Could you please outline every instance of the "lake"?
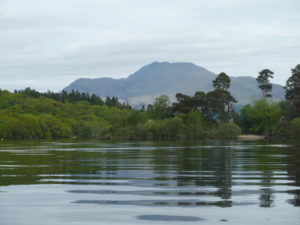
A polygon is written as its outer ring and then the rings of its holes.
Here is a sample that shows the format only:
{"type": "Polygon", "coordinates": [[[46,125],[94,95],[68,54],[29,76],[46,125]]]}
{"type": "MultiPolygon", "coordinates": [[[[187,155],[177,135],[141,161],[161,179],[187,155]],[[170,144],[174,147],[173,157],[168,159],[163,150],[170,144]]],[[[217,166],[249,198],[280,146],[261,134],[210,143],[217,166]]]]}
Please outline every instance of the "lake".
{"type": "Polygon", "coordinates": [[[64,141],[20,141],[0,143],[0,225],[53,225],[146,224],[252,224],[293,225],[300,224],[300,147],[292,144],[282,144],[265,142],[217,141],[189,142],[134,142],[118,143],[112,142],[68,140],[64,141]]]}

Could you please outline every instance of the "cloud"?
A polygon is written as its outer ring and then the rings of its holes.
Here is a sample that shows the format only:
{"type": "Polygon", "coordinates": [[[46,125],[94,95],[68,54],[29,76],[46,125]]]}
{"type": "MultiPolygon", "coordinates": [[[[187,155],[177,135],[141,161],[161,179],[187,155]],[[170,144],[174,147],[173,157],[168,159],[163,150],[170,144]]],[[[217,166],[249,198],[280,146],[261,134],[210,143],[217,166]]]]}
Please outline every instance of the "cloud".
{"type": "Polygon", "coordinates": [[[275,72],[275,81],[283,84],[290,74],[290,68],[299,63],[300,33],[300,16],[298,10],[300,5],[298,0],[268,0],[264,1],[254,0],[211,0],[175,0],[171,1],[163,0],[63,0],[42,1],[36,0],[1,0],[0,5],[0,75],[2,82],[0,88],[12,90],[22,88],[31,84],[34,89],[43,90],[47,87],[52,90],[59,90],[63,88],[76,78],[102,76],[122,77],[127,76],[146,64],[156,61],[191,61],[216,73],[223,71],[231,75],[249,75],[256,76],[259,71],[264,68],[269,68],[275,72]]]}

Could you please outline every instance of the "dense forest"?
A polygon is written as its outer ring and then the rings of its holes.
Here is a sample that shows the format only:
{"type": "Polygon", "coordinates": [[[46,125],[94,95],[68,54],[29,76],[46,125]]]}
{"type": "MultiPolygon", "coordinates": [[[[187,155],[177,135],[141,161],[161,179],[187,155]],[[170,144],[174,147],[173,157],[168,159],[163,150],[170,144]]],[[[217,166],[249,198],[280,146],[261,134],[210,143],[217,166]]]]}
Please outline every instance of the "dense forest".
{"type": "Polygon", "coordinates": [[[273,102],[270,94],[272,87],[270,80],[273,76],[273,72],[267,69],[260,71],[257,80],[258,86],[262,91],[262,99],[244,106],[239,113],[235,112],[233,105],[238,101],[229,93],[230,77],[224,73],[220,73],[212,83],[214,90],[206,93],[200,91],[191,96],[180,93],[176,94],[177,102],[171,104],[168,97],[163,95],[155,99],[153,104],[138,110],[131,108],[128,104],[122,103],[115,97],[108,97],[104,100],[88,93],[81,93],[77,91],[56,93],[52,92],[41,93],[29,88],[12,93],[4,90],[0,90],[0,139],[39,139],[62,138],[86,138],[109,139],[148,140],[192,139],[221,138],[225,139],[234,138],[242,133],[249,134],[261,134],[267,137],[295,138],[299,138],[300,130],[300,63],[292,71],[291,77],[287,80],[285,88],[286,94],[285,101],[273,102]]]}

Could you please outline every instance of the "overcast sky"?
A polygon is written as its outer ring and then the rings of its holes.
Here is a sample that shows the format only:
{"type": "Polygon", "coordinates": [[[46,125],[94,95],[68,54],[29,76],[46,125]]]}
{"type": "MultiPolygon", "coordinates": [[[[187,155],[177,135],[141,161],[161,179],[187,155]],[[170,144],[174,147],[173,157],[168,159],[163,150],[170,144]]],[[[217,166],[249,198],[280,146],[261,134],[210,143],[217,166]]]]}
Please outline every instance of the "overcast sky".
{"type": "Polygon", "coordinates": [[[50,90],[59,91],[77,78],[110,76],[115,78],[126,77],[145,65],[157,61],[182,62],[192,62],[215,73],[225,72],[231,76],[256,76],[259,71],[267,67],[275,73],[273,82],[283,84],[291,74],[290,70],[300,63],[300,0],[294,0],[50,0],[0,0],[0,88],[9,90],[22,89],[29,86],[40,91],[50,90]]]}

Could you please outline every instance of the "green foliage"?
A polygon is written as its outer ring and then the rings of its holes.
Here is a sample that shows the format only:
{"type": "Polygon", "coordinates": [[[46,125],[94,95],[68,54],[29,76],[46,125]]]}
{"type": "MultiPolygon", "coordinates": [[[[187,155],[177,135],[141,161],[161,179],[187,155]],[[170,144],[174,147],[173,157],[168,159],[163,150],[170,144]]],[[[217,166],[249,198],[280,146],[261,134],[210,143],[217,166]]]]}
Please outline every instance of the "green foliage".
{"type": "Polygon", "coordinates": [[[263,69],[265,70],[260,71],[258,77],[257,76],[256,80],[259,86],[258,86],[262,91],[264,100],[265,99],[271,97],[272,97],[272,95],[268,93],[272,91],[272,84],[270,82],[270,78],[273,78],[273,74],[274,74],[271,70],[267,69],[263,69]]]}
{"type": "Polygon", "coordinates": [[[300,117],[293,119],[290,123],[290,134],[291,138],[295,139],[299,139],[300,137],[300,117]]]}
{"type": "MultiPolygon", "coordinates": [[[[192,96],[188,96],[180,93],[176,94],[177,101],[170,107],[170,101],[168,97],[163,95],[155,99],[154,104],[140,110],[134,110],[127,104],[121,104],[116,97],[107,97],[105,103],[99,97],[85,93],[81,93],[77,91],[56,93],[51,92],[41,93],[29,88],[13,93],[0,90],[0,138],[11,139],[80,138],[117,139],[139,140],[140,139],[165,140],[213,138],[229,139],[234,138],[242,132],[236,124],[227,122],[233,119],[241,126],[244,133],[253,132],[266,135],[281,134],[288,134],[294,138],[298,138],[300,118],[300,64],[292,71],[292,75],[287,82],[286,89],[286,101],[282,103],[270,103],[264,99],[243,107],[239,116],[233,111],[232,104],[237,102],[229,91],[231,79],[224,73],[219,74],[213,82],[214,90],[207,93],[199,91],[192,96]]],[[[269,96],[270,87],[268,83],[274,72],[268,70],[264,70],[259,73],[258,81],[265,97],[269,96]]]]}
{"type": "Polygon", "coordinates": [[[130,140],[134,140],[138,139],[140,134],[136,132],[138,131],[136,129],[135,127],[121,127],[117,129],[114,133],[112,137],[113,139],[130,140]]]}
{"type": "MultiPolygon", "coordinates": [[[[34,98],[46,97],[47,98],[53,99],[53,100],[65,103],[66,102],[74,103],[80,101],[86,101],[93,105],[102,105],[104,104],[103,100],[99,97],[95,95],[91,95],[88,93],[81,93],[78,91],[73,90],[69,93],[65,91],[59,92],[60,93],[51,92],[49,91],[45,93],[41,93],[28,87],[28,88],[18,91],[14,92],[22,95],[34,98]]],[[[115,104],[120,104],[117,100],[115,104]]]]}
{"type": "Polygon", "coordinates": [[[204,138],[208,135],[205,136],[204,119],[201,113],[197,111],[193,111],[187,114],[178,114],[177,116],[160,120],[148,120],[144,124],[140,124],[137,131],[137,136],[141,139],[150,139],[157,140],[162,139],[166,140],[183,139],[197,139],[204,138]]]}
{"type": "Polygon", "coordinates": [[[162,133],[161,129],[162,125],[161,126],[162,122],[158,120],[148,120],[141,128],[141,138],[144,139],[161,139],[162,137],[161,133],[162,133]]]}
{"type": "Polygon", "coordinates": [[[175,139],[181,139],[184,137],[185,131],[185,126],[182,119],[177,117],[173,117],[175,118],[169,118],[162,120],[149,120],[142,126],[141,131],[141,138],[144,139],[152,139],[157,140],[162,139],[166,140],[175,139]]]}
{"type": "Polygon", "coordinates": [[[232,118],[233,111],[232,107],[232,103],[236,103],[237,102],[233,96],[232,96],[228,90],[230,86],[231,81],[229,77],[224,73],[220,73],[213,82],[213,87],[216,89],[207,93],[201,92],[196,92],[194,96],[191,97],[180,93],[176,94],[177,102],[173,104],[172,108],[172,112],[176,114],[177,113],[188,113],[196,110],[200,111],[206,120],[215,121],[228,122],[230,118],[232,118]]]}
{"type": "Polygon", "coordinates": [[[236,103],[235,98],[226,90],[221,89],[217,89],[207,93],[201,92],[196,92],[194,96],[191,97],[186,95],[180,94],[181,93],[176,94],[177,102],[172,104],[172,112],[176,114],[177,113],[188,113],[192,111],[200,111],[205,119],[205,120],[210,121],[219,121],[226,122],[233,117],[234,111],[231,104],[236,103]]]}
{"type": "Polygon", "coordinates": [[[293,69],[292,70],[292,76],[287,80],[285,88],[286,92],[286,95],[285,95],[287,102],[288,105],[287,116],[291,119],[298,117],[300,117],[300,64],[299,64],[293,69]]]}
{"type": "Polygon", "coordinates": [[[59,138],[66,137],[64,138],[71,137],[72,133],[72,130],[68,123],[64,122],[60,119],[50,114],[43,114],[39,116],[41,117],[41,119],[44,123],[47,128],[47,131],[50,132],[49,138],[51,137],[55,138],[59,138]]]}
{"type": "Polygon", "coordinates": [[[192,110],[196,108],[197,104],[196,103],[195,98],[194,98],[190,96],[179,93],[177,93],[176,96],[177,102],[172,104],[172,111],[176,113],[188,113],[192,110]]]}
{"type": "Polygon", "coordinates": [[[254,122],[251,117],[252,107],[251,105],[247,104],[240,110],[240,126],[242,127],[242,131],[245,133],[249,133],[251,130],[252,125],[253,127],[254,122]]]}
{"type": "Polygon", "coordinates": [[[217,76],[215,80],[213,80],[213,86],[215,90],[221,90],[225,91],[229,89],[231,81],[229,77],[226,73],[223,72],[221,73],[217,76]]]}
{"type": "Polygon", "coordinates": [[[184,123],[187,125],[198,124],[202,124],[204,123],[204,119],[201,112],[194,110],[189,113],[184,115],[184,123]]]}
{"type": "Polygon", "coordinates": [[[113,107],[108,107],[105,105],[94,105],[87,101],[78,101],[74,103],[61,102],[42,96],[38,96],[38,92],[34,92],[27,88],[25,93],[16,92],[13,94],[6,91],[0,91],[0,138],[11,139],[29,139],[52,138],[66,138],[70,137],[91,138],[107,138],[110,134],[111,130],[113,130],[112,126],[116,129],[126,124],[127,117],[129,114],[127,109],[120,109],[113,107]]]}
{"type": "Polygon", "coordinates": [[[110,124],[104,121],[88,121],[80,120],[82,121],[77,121],[77,122],[73,124],[73,131],[75,136],[81,138],[93,138],[100,139],[107,138],[109,135],[109,131],[111,127],[110,124]]]}
{"type": "Polygon", "coordinates": [[[124,103],[125,104],[121,104],[118,99],[117,97],[111,97],[113,98],[107,97],[105,101],[105,104],[108,106],[112,107],[125,108],[132,108],[129,105],[124,103]]]}
{"type": "MultiPolygon", "coordinates": [[[[242,127],[244,132],[254,132],[270,136],[276,135],[281,137],[286,138],[290,137],[299,139],[299,122],[298,118],[300,118],[300,63],[296,67],[291,70],[292,76],[287,80],[285,88],[286,92],[285,97],[287,101],[275,103],[270,103],[265,100],[261,100],[256,102],[252,105],[248,105],[244,106],[241,110],[240,119],[240,123],[242,127]]],[[[269,81],[270,78],[273,78],[273,72],[269,70],[265,69],[259,73],[257,80],[261,89],[262,89],[264,99],[271,96],[267,93],[271,91],[272,87],[269,81]]]]}
{"type": "Polygon", "coordinates": [[[217,128],[214,133],[213,135],[215,138],[222,139],[233,139],[237,137],[237,136],[241,134],[241,130],[240,127],[233,123],[221,123],[217,128]]]}
{"type": "Polygon", "coordinates": [[[165,95],[160,95],[162,96],[157,97],[154,102],[153,106],[148,109],[147,111],[149,115],[152,119],[163,119],[167,118],[170,114],[170,108],[169,106],[170,102],[169,97],[165,95]]]}
{"type": "Polygon", "coordinates": [[[24,126],[24,136],[29,138],[30,139],[43,138],[43,135],[41,127],[43,126],[42,121],[37,117],[31,114],[22,114],[21,116],[20,114],[20,119],[22,122],[24,126]]]}
{"type": "Polygon", "coordinates": [[[161,128],[162,134],[163,139],[182,139],[184,135],[184,132],[185,126],[181,118],[175,117],[173,118],[169,118],[162,121],[161,128]]]}
{"type": "Polygon", "coordinates": [[[0,119],[0,138],[11,139],[13,136],[13,132],[12,134],[13,130],[12,128],[13,122],[12,124],[11,118],[3,116],[1,116],[0,119]]]}
{"type": "Polygon", "coordinates": [[[209,105],[209,109],[211,112],[212,116],[221,122],[228,122],[231,117],[232,117],[232,113],[233,109],[232,108],[232,104],[237,102],[233,96],[228,91],[219,89],[215,90],[207,93],[209,105]]]}
{"type": "Polygon", "coordinates": [[[139,124],[143,124],[147,121],[148,117],[148,116],[145,112],[141,111],[137,111],[134,110],[130,111],[129,112],[127,118],[127,124],[130,126],[138,126],[139,124]]]}
{"type": "Polygon", "coordinates": [[[300,64],[299,64],[293,69],[292,70],[292,76],[287,80],[285,90],[286,88],[286,99],[288,100],[293,99],[299,95],[300,95],[300,64]]]}
{"type": "Polygon", "coordinates": [[[232,107],[232,103],[237,103],[236,99],[232,96],[228,90],[230,86],[231,81],[228,75],[224,73],[220,73],[213,82],[213,87],[216,89],[212,91],[207,93],[207,96],[209,104],[209,108],[215,118],[216,118],[221,122],[228,122],[231,117],[232,111],[233,111],[232,107]]]}
{"type": "Polygon", "coordinates": [[[185,115],[181,115],[182,118],[183,116],[184,123],[186,126],[186,134],[188,139],[197,139],[206,138],[207,136],[207,134],[205,124],[205,120],[201,112],[194,110],[193,111],[185,115]]]}
{"type": "Polygon", "coordinates": [[[252,105],[246,105],[241,111],[241,117],[244,122],[244,129],[248,130],[262,134],[270,134],[279,130],[279,121],[281,117],[283,114],[282,110],[278,103],[270,103],[263,99],[258,101],[257,101],[252,105]]]}

